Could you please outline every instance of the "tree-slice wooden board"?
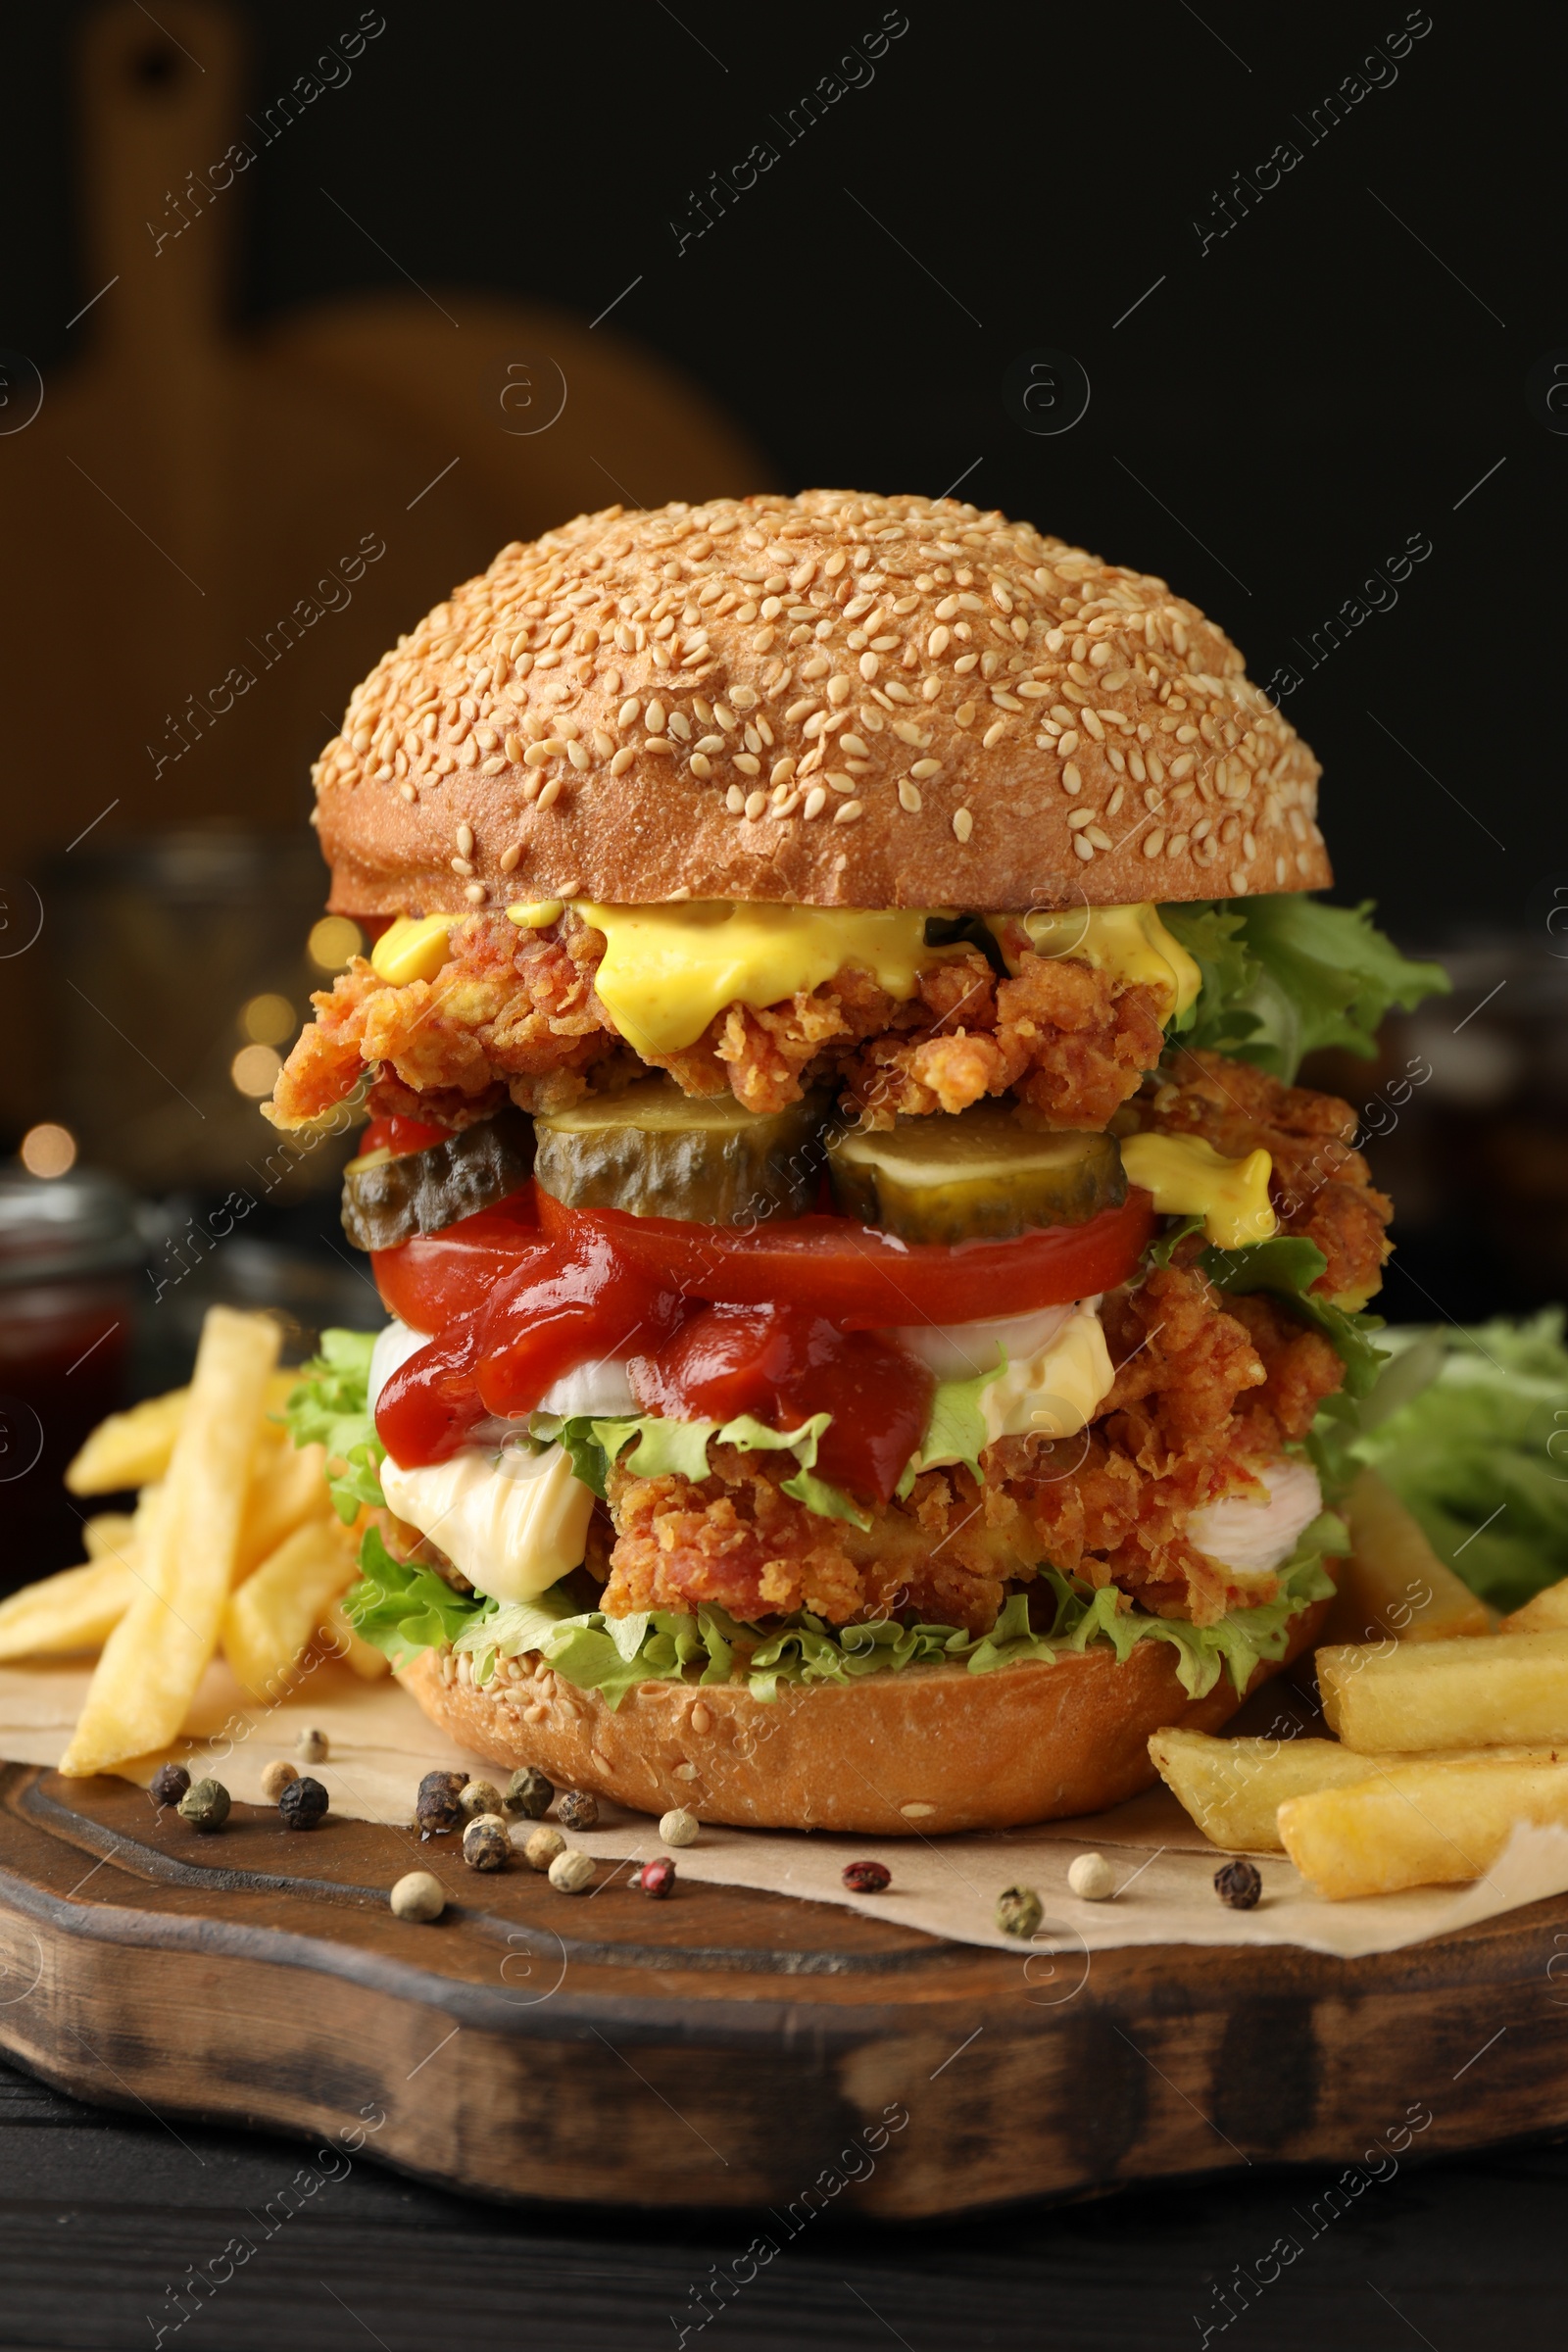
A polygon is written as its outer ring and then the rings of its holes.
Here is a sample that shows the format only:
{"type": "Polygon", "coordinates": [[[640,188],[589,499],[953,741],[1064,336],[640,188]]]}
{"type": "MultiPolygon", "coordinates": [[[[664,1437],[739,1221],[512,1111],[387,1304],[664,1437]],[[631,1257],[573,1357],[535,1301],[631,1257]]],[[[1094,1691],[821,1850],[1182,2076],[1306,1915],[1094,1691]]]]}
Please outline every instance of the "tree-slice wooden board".
{"type": "Polygon", "coordinates": [[[313,1834],[288,1833],[274,1812],[237,1804],[223,1834],[203,1839],[130,1785],[5,1765],[0,1785],[0,2046],[58,2087],[108,2106],[329,2137],[433,2182],[482,2196],[812,2210],[839,2198],[871,2214],[910,2217],[1281,2160],[1376,2164],[1380,2147],[1423,2155],[1568,2124],[1568,1897],[1544,1902],[1400,1953],[1346,1962],[1292,1949],[1140,1948],[1067,1960],[960,1946],[829,1905],[694,1882],[656,1903],[605,1869],[592,1895],[567,1898],[522,1866],[486,1878],[466,1871],[453,1841],[333,1817],[313,1834]],[[391,1916],[385,1890],[411,1866],[432,1867],[453,1895],[442,1922],[421,1927],[391,1916]]]}

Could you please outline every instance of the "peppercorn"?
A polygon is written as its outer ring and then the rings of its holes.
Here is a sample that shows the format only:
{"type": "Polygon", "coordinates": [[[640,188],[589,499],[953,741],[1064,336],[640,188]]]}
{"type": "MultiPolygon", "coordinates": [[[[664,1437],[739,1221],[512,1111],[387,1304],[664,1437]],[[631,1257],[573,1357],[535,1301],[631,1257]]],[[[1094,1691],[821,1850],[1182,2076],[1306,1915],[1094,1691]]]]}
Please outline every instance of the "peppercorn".
{"type": "Polygon", "coordinates": [[[444,1834],[463,1826],[464,1818],[460,1792],[468,1780],[466,1774],[449,1771],[431,1771],[420,1782],[416,1810],[416,1823],[424,1837],[444,1834]]]}
{"type": "Polygon", "coordinates": [[[285,1787],[278,1799],[278,1810],[286,1827],[291,1830],[306,1831],[316,1829],[330,1807],[328,1793],[322,1784],[308,1775],[294,1780],[285,1787]]]}
{"type": "Polygon", "coordinates": [[[535,1872],[548,1872],[556,1860],[566,1852],[565,1841],[552,1826],[542,1823],[529,1834],[522,1848],[525,1861],[535,1872]]]}
{"type": "Polygon", "coordinates": [[[1107,1899],[1114,1893],[1116,1886],[1115,1873],[1103,1856],[1097,1852],[1087,1852],[1077,1856],[1068,1869],[1068,1886],[1071,1892],[1083,1899],[1097,1901],[1107,1899]]]}
{"type": "Polygon", "coordinates": [[[179,1802],[178,1809],[181,1816],[193,1830],[203,1834],[216,1832],[222,1827],[230,1811],[231,1800],[227,1788],[216,1780],[206,1779],[189,1787],[179,1802]]]}
{"type": "Polygon", "coordinates": [[[534,1767],[522,1767],[513,1774],[503,1800],[504,1809],[509,1813],[535,1820],[543,1818],[555,1795],[555,1786],[542,1771],[534,1767]]]}
{"type": "Polygon", "coordinates": [[[576,1832],[590,1831],[598,1825],[599,1815],[598,1799],[590,1792],[579,1790],[565,1790],[558,1797],[556,1809],[557,1818],[563,1828],[576,1832]]]}
{"type": "Polygon", "coordinates": [[[1215,1874],[1213,1884],[1218,1898],[1228,1906],[1240,1910],[1250,1910],[1258,1904],[1262,1888],[1260,1874],[1252,1863],[1244,1859],[1235,1859],[1222,1866],[1215,1874]]]}
{"type": "Polygon", "coordinates": [[[699,1837],[700,1825],[695,1815],[685,1808],[675,1808],[665,1813],[659,1822],[659,1835],[666,1845],[679,1848],[694,1844],[699,1837]]]}
{"type": "Polygon", "coordinates": [[[327,1761],[329,1756],[329,1743],[327,1736],[318,1729],[311,1728],[302,1732],[297,1739],[295,1752],[302,1762],[318,1764],[327,1761]]]}
{"type": "Polygon", "coordinates": [[[296,1782],[300,1777],[294,1765],[283,1759],[274,1759],[266,1766],[262,1775],[262,1788],[264,1795],[270,1802],[277,1803],[285,1788],[296,1782]]]}
{"type": "Polygon", "coordinates": [[[189,1771],[180,1764],[170,1762],[158,1767],[149,1785],[149,1792],[157,1806],[178,1805],[191,1785],[189,1771]]]}
{"type": "Polygon", "coordinates": [[[468,1821],[463,1837],[463,1858],[469,1867],[482,1872],[502,1869],[510,1859],[512,1850],[506,1823],[499,1812],[480,1813],[468,1821]]]}
{"type": "Polygon", "coordinates": [[[466,1783],[459,1792],[459,1804],[466,1821],[471,1822],[483,1814],[501,1814],[502,1800],[499,1792],[492,1784],[481,1780],[474,1780],[466,1783]]]}
{"type": "Polygon", "coordinates": [[[1042,1899],[1033,1888],[1016,1885],[1003,1891],[996,1902],[996,1924],[1006,1935],[1022,1937],[1030,1936],[1039,1926],[1043,1915],[1042,1899]]]}
{"type": "Polygon", "coordinates": [[[644,1864],[634,1876],[632,1884],[644,1894],[657,1899],[666,1898],[673,1892],[676,1877],[676,1863],[668,1857],[658,1857],[644,1864]]]}
{"type": "Polygon", "coordinates": [[[445,1896],[439,1882],[429,1872],[416,1871],[405,1875],[396,1882],[390,1890],[389,1903],[394,1914],[401,1918],[421,1922],[429,1922],[439,1917],[445,1906],[445,1896]]]}
{"type": "Polygon", "coordinates": [[[887,1866],[874,1860],[862,1860],[847,1864],[842,1873],[843,1885],[852,1891],[864,1894],[884,1892],[891,1883],[891,1873],[887,1866]]]}
{"type": "Polygon", "coordinates": [[[586,1892],[594,1877],[594,1865],[590,1856],[580,1849],[565,1849],[551,1862],[548,1873],[550,1884],[560,1891],[572,1894],[586,1892]]]}

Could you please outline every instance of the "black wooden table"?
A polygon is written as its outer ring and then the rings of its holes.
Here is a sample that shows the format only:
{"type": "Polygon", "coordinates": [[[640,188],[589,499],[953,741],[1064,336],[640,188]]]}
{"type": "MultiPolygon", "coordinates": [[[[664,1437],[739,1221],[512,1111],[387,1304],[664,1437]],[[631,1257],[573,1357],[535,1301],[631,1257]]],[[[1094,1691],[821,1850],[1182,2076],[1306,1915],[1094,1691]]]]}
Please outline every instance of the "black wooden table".
{"type": "Polygon", "coordinates": [[[820,2352],[904,2345],[910,2352],[1005,2347],[1142,2352],[1226,2340],[1261,2352],[1453,2351],[1506,2337],[1510,2352],[1561,2346],[1568,2141],[1527,2144],[1398,2171],[1348,2197],[1334,2174],[1276,2172],[901,2229],[817,2217],[792,2238],[760,2215],[782,2251],[745,2278],[754,2224],[739,2215],[638,2215],[602,2208],[498,2209],[419,2188],[342,2151],[324,2166],[310,2145],[92,2110],[0,2068],[0,2345],[142,2352],[160,2342],[186,2352],[445,2352],[446,2346],[540,2347],[541,2352],[657,2352],[681,2342],[820,2352]],[[189,2287],[192,2271],[220,2279],[200,2296],[189,2287]],[[715,2274],[732,2281],[721,2309],[710,2293],[715,2274]]]}

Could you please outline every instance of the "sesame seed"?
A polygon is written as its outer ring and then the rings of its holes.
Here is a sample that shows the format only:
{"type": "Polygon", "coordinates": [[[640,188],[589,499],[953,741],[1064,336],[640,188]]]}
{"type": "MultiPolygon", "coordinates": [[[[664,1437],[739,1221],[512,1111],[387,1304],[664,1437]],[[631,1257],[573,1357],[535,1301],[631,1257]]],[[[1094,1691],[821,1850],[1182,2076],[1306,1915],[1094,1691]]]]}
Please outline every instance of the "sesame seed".
{"type": "Polygon", "coordinates": [[[711,762],[707,755],[695,751],[690,758],[690,771],[701,781],[709,781],[712,773],[711,762]]]}
{"type": "Polygon", "coordinates": [[[1073,762],[1067,760],[1062,767],[1061,778],[1063,788],[1069,795],[1075,795],[1081,790],[1082,778],[1079,769],[1073,762]]]}
{"type": "Polygon", "coordinates": [[[1082,832],[1075,836],[1073,846],[1078,856],[1085,860],[1092,859],[1095,853],[1092,845],[1082,832]]]}
{"type": "Polygon", "coordinates": [[[405,780],[398,785],[399,794],[408,802],[415,802],[418,797],[417,787],[412,782],[405,780]]]}
{"type": "Polygon", "coordinates": [[[724,703],[714,703],[712,710],[712,715],[718,726],[726,732],[733,731],[738,722],[732,710],[724,703]]]}
{"type": "Polygon", "coordinates": [[[759,631],[751,641],[751,650],[759,655],[769,651],[776,640],[778,631],[770,625],[759,631]]]}
{"type": "Polygon", "coordinates": [[[973,828],[973,817],[968,808],[959,808],[954,814],[952,821],[953,830],[959,843],[967,843],[971,836],[973,828]]]}
{"type": "Polygon", "coordinates": [[[868,748],[862,739],[857,734],[846,732],[839,736],[840,747],[846,756],[861,759],[869,758],[868,748]]]}
{"type": "Polygon", "coordinates": [[[917,785],[907,777],[900,780],[898,787],[898,797],[901,805],[907,812],[918,812],[922,807],[922,796],[917,785]]]}
{"type": "Polygon", "coordinates": [[[632,764],[635,755],[633,748],[628,746],[616,752],[610,763],[610,771],[612,776],[620,776],[632,764]]]}
{"type": "Polygon", "coordinates": [[[456,846],[459,853],[465,857],[470,856],[474,846],[474,836],[471,826],[465,821],[459,824],[456,834],[456,846]]]}
{"type": "Polygon", "coordinates": [[[761,816],[766,807],[766,794],[759,788],[749,795],[744,805],[747,818],[754,821],[761,816]]]}
{"type": "Polygon", "coordinates": [[[592,742],[594,752],[602,759],[610,759],[615,748],[612,737],[603,729],[597,729],[593,731],[592,742]]]}
{"type": "Polygon", "coordinates": [[[1085,836],[1098,850],[1109,851],[1113,846],[1109,838],[1100,826],[1092,825],[1085,830],[1085,836]]]}
{"type": "Polygon", "coordinates": [[[647,728],[650,734],[661,734],[664,731],[666,717],[663,706],[657,699],[649,702],[644,715],[647,728]]]}
{"type": "Polygon", "coordinates": [[[827,688],[829,702],[835,706],[842,706],[848,702],[853,691],[853,681],[846,673],[838,673],[829,678],[827,688]]]}
{"type": "Polygon", "coordinates": [[[539,794],[537,806],[542,811],[555,805],[564,788],[563,780],[559,775],[547,782],[539,794]]]}
{"type": "Polygon", "coordinates": [[[1186,853],[1189,843],[1189,836],[1184,833],[1176,833],[1170,837],[1166,850],[1167,859],[1177,858],[1186,853]]]}
{"type": "Polygon", "coordinates": [[[733,763],[743,774],[754,776],[760,773],[760,761],[755,755],[743,752],[735,755],[733,763]]]}
{"type": "Polygon", "coordinates": [[[853,793],[855,789],[855,779],[844,770],[825,771],[825,781],[835,791],[841,794],[853,793]]]}
{"type": "Polygon", "coordinates": [[[796,761],[792,756],[786,756],[775,762],[770,773],[770,784],[775,787],[788,781],[795,775],[796,761]]]}
{"type": "Polygon", "coordinates": [[[977,706],[971,702],[965,702],[959,706],[954,714],[954,724],[961,729],[965,729],[972,724],[977,713],[977,706]]]}
{"type": "Polygon", "coordinates": [[[471,876],[474,870],[471,861],[465,858],[458,856],[453,856],[449,860],[449,864],[452,871],[461,876],[471,876]]]}
{"type": "Polygon", "coordinates": [[[880,666],[879,659],[874,653],[866,652],[859,657],[858,668],[861,678],[869,682],[877,676],[880,666]]]}
{"type": "Polygon", "coordinates": [[[1159,857],[1164,847],[1166,837],[1162,828],[1156,827],[1146,836],[1143,845],[1143,856],[1152,859],[1159,857]]]}
{"type": "Polygon", "coordinates": [[[522,854],[520,845],[512,844],[502,854],[498,861],[501,872],[510,873],[515,870],[522,854]]]}
{"type": "Polygon", "coordinates": [[[466,901],[474,906],[483,902],[487,894],[484,884],[475,881],[466,885],[464,894],[466,901]]]}
{"type": "Polygon", "coordinates": [[[1247,895],[1247,883],[1248,879],[1245,869],[1238,867],[1232,869],[1229,876],[1229,885],[1232,892],[1239,896],[1247,895]]]}
{"type": "Polygon", "coordinates": [[[728,810],[735,815],[742,812],[746,804],[746,797],[738,786],[732,785],[726,791],[725,804],[728,810]]]}
{"type": "Polygon", "coordinates": [[[1005,720],[999,720],[986,730],[982,738],[983,748],[990,749],[1004,736],[1006,730],[1005,720]]]}
{"type": "Polygon", "coordinates": [[[835,811],[833,820],[835,824],[844,824],[857,821],[862,813],[862,803],[857,799],[851,799],[843,802],[835,811]]]}
{"type": "Polygon", "coordinates": [[[669,758],[673,757],[674,748],[667,738],[661,736],[651,736],[646,738],[641,748],[645,755],[669,758]]]}
{"type": "Polygon", "coordinates": [[[807,795],[803,811],[804,817],[808,820],[813,819],[820,814],[826,804],[827,795],[822,786],[818,784],[811,786],[807,795]]]}
{"type": "Polygon", "coordinates": [[[924,759],[914,762],[909,772],[916,780],[924,780],[941,772],[941,762],[931,759],[924,759]]]}

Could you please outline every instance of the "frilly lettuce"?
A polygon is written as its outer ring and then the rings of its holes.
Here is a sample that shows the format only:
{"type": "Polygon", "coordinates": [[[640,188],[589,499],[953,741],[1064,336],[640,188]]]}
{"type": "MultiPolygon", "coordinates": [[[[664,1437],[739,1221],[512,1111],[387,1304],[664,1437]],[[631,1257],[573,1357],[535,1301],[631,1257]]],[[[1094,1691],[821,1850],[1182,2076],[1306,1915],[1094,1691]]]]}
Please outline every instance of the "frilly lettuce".
{"type": "Polygon", "coordinates": [[[327,1481],[336,1513],[345,1525],[353,1524],[362,1505],[382,1506],[385,1500],[376,1474],[385,1454],[367,1402],[369,1362],[377,1334],[330,1328],[321,1333],[321,1352],[301,1367],[299,1383],[288,1396],[282,1419],[296,1446],[322,1443],[328,1455],[327,1481]]]}
{"type": "Polygon", "coordinates": [[[1161,906],[1159,916],[1200,965],[1203,987],[1180,1033],[1184,1045],[1233,1054],[1290,1083],[1305,1054],[1333,1045],[1371,1058],[1377,1028],[1393,1005],[1411,1010],[1427,995],[1447,992],[1451,985],[1441,964],[1407,960],[1371,921],[1372,902],[1353,909],[1332,906],[1304,894],[1285,893],[1220,903],[1161,906]]]}

